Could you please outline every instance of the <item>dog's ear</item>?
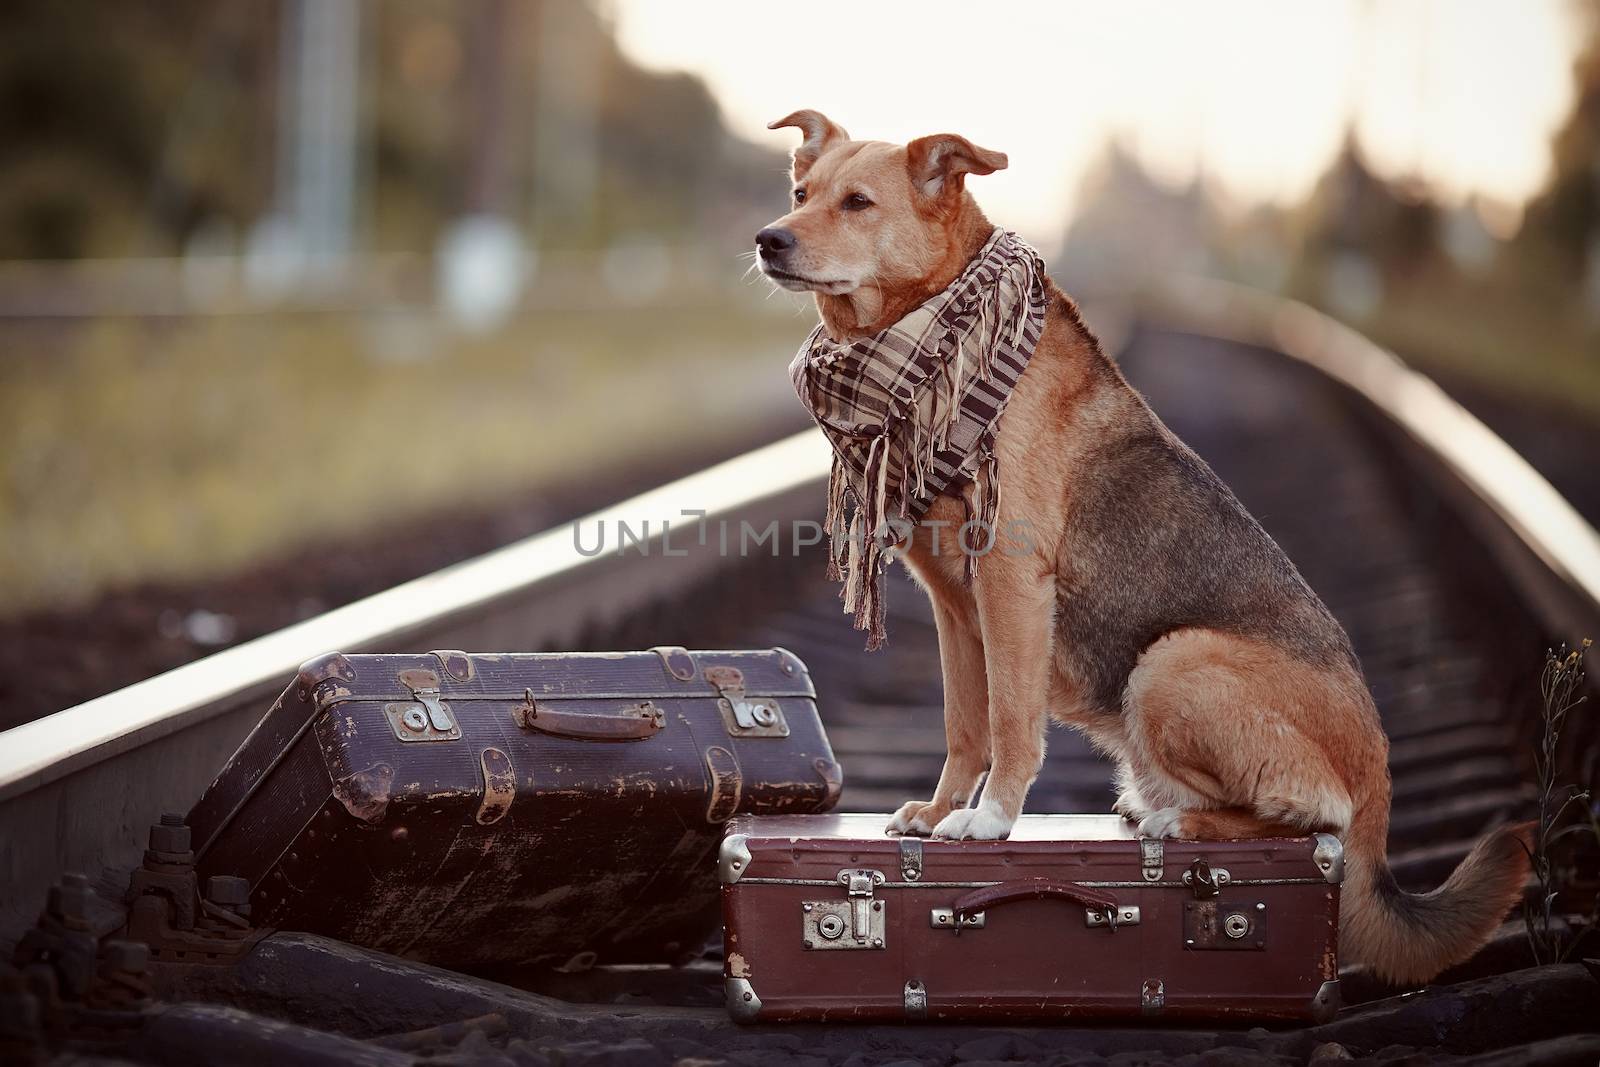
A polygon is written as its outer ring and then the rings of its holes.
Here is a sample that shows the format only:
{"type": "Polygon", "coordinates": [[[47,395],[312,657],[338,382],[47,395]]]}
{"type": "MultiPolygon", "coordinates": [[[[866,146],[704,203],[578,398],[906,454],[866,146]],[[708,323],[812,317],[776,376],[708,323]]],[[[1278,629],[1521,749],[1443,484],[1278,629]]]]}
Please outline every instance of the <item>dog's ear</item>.
{"type": "Polygon", "coordinates": [[[1006,154],[978,147],[964,137],[953,134],[936,134],[911,141],[907,146],[908,167],[914,188],[932,200],[961,193],[966,173],[985,175],[1006,168],[1008,160],[1006,154]]]}
{"type": "Polygon", "coordinates": [[[831,145],[849,140],[849,135],[845,130],[817,111],[804,108],[769,124],[768,128],[774,130],[787,127],[799,128],[806,135],[803,143],[794,150],[792,171],[794,179],[799,180],[831,145]]]}

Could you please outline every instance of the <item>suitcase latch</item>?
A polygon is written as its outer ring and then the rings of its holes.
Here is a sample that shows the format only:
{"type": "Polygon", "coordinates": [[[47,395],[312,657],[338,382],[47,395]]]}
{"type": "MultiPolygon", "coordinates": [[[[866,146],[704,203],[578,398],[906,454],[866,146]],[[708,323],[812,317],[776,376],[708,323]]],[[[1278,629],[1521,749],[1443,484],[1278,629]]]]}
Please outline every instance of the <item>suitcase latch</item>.
{"type": "Polygon", "coordinates": [[[400,672],[399,680],[413,694],[414,702],[393,702],[385,705],[385,714],[397,738],[405,742],[457,740],[463,736],[448,704],[441,699],[438,674],[427,670],[409,670],[400,672]]]}
{"type": "Polygon", "coordinates": [[[1142,876],[1145,881],[1156,882],[1162,879],[1164,871],[1164,842],[1158,838],[1145,838],[1140,840],[1142,876]]]}
{"type": "Polygon", "coordinates": [[[802,946],[809,950],[884,949],[885,945],[885,915],[887,902],[874,896],[875,888],[885,882],[885,876],[881,871],[866,869],[848,869],[838,872],[837,881],[846,888],[846,900],[802,902],[803,921],[802,946]]]}
{"type": "Polygon", "coordinates": [[[729,734],[735,736],[770,737],[786,737],[790,734],[781,707],[775,699],[762,697],[751,697],[746,694],[742,672],[735,667],[715,666],[704,669],[705,677],[719,692],[718,705],[729,734]]]}
{"type": "Polygon", "coordinates": [[[1224,868],[1212,868],[1204,858],[1197,858],[1184,873],[1182,879],[1184,885],[1192,889],[1196,898],[1204,899],[1218,897],[1222,887],[1232,882],[1230,872],[1224,868]]]}
{"type": "Polygon", "coordinates": [[[1184,914],[1184,945],[1188,950],[1261,951],[1266,948],[1267,928],[1267,908],[1265,902],[1230,901],[1217,898],[1186,902],[1184,914]]]}

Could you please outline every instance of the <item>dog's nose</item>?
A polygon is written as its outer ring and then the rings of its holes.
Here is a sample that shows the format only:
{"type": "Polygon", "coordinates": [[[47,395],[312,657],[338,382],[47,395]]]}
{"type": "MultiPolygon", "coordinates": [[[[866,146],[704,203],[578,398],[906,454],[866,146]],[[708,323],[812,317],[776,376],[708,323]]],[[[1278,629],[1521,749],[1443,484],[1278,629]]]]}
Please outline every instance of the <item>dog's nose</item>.
{"type": "Polygon", "coordinates": [[[769,255],[775,255],[783,253],[793,248],[797,242],[795,236],[791,231],[780,228],[769,227],[761,230],[756,236],[756,243],[762,252],[769,255]]]}

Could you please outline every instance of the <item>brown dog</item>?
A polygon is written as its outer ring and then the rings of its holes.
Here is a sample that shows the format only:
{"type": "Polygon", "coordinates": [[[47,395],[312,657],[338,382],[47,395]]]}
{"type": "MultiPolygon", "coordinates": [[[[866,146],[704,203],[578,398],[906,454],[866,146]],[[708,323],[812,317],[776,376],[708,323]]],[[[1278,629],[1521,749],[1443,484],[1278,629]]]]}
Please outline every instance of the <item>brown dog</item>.
{"type": "MultiPolygon", "coordinates": [[[[1344,839],[1347,857],[1342,939],[1348,956],[1395,980],[1420,981],[1473,954],[1519,898],[1527,867],[1522,828],[1504,828],[1483,839],[1441,889],[1422,897],[1398,889],[1385,856],[1390,796],[1386,740],[1348,637],[1282,552],[1211,470],[1161,423],[1102,352],[1069,298],[1054,287],[1042,339],[1010,399],[994,446],[1001,478],[1000,527],[1029,530],[1025,551],[990,551],[979,557],[969,582],[965,555],[948,532],[936,551],[931,524],[964,522],[963,500],[940,496],[902,554],[931,598],[941,651],[948,756],[931,801],[906,803],[893,818],[890,831],[958,839],[1006,838],[1042,763],[1048,716],[1081,730],[1118,765],[1118,810],[1149,836],[1211,839],[1330,832],[1344,839]],[[986,770],[981,802],[968,805],[986,770]]],[[[771,125],[801,129],[806,139],[793,155],[793,209],[757,236],[763,273],[786,289],[814,292],[823,325],[834,340],[872,336],[946,287],[994,230],[964,187],[964,178],[1005,168],[1007,157],[946,133],[903,145],[857,140],[816,111],[799,111],[771,125]]]]}

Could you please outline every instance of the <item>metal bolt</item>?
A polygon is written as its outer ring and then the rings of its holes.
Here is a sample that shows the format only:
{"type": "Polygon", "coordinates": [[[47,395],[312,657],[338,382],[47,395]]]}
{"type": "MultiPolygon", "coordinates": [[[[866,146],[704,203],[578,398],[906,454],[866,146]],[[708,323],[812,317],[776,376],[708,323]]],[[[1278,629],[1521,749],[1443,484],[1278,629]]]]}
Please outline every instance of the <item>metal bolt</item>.
{"type": "Polygon", "coordinates": [[[882,948],[884,943],[882,938],[873,938],[873,946],[877,948],[882,948]]]}
{"type": "Polygon", "coordinates": [[[160,818],[160,824],[165,826],[174,827],[180,827],[186,825],[186,817],[180,813],[164,813],[160,818]]]}
{"type": "Polygon", "coordinates": [[[250,884],[246,878],[229,875],[216,875],[208,878],[206,885],[206,897],[213,903],[224,906],[249,904],[250,884]]]}
{"type": "Polygon", "coordinates": [[[809,903],[803,903],[803,911],[808,913],[813,911],[813,904],[809,903]]]}
{"type": "Polygon", "coordinates": [[[150,947],[142,942],[127,940],[113,940],[105,942],[103,949],[104,960],[109,968],[129,974],[143,974],[147,969],[150,956],[150,947]]]}
{"type": "Polygon", "coordinates": [[[56,918],[71,923],[80,923],[88,921],[91,901],[96,894],[85,876],[73,873],[64,875],[59,883],[47,890],[47,912],[56,918]]]}
{"type": "Polygon", "coordinates": [[[163,815],[161,822],[151,826],[149,834],[149,847],[152,851],[170,853],[183,853],[191,850],[191,830],[180,822],[173,824],[172,819],[181,817],[169,815],[163,815]]]}
{"type": "Polygon", "coordinates": [[[873,911],[881,911],[883,907],[883,903],[880,901],[875,901],[873,904],[873,911]]]}

